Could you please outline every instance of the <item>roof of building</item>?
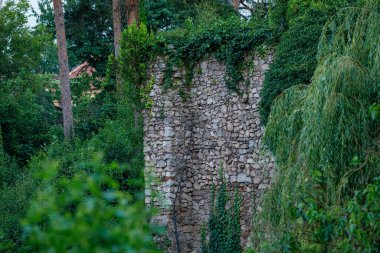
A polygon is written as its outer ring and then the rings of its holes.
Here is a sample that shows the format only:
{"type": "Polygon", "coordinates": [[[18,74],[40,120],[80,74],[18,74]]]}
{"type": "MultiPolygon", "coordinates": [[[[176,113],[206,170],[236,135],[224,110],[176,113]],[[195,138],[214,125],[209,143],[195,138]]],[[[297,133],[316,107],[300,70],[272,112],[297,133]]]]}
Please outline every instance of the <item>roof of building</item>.
{"type": "Polygon", "coordinates": [[[85,62],[81,64],[76,67],[69,73],[69,77],[72,78],[76,78],[82,74],[86,73],[87,74],[90,76],[92,76],[96,71],[94,67],[90,66],[88,62],[86,60],[85,62]]]}

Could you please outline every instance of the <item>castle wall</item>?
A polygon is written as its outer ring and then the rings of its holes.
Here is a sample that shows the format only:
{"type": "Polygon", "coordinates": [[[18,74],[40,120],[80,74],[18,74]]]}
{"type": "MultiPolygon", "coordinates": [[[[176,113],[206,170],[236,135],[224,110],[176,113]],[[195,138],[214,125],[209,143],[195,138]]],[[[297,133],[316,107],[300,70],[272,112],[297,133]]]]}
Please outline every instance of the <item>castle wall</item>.
{"type": "Polygon", "coordinates": [[[161,238],[163,244],[167,243],[168,252],[176,252],[176,248],[173,217],[176,222],[181,252],[200,252],[201,225],[207,223],[210,204],[210,190],[212,183],[217,184],[220,164],[223,165],[225,178],[231,191],[237,187],[242,198],[241,216],[242,236],[242,243],[245,244],[250,233],[253,210],[258,209],[260,205],[260,197],[269,184],[273,172],[274,162],[270,155],[261,149],[261,139],[264,129],[260,126],[258,106],[259,93],[263,83],[264,74],[273,58],[273,53],[261,57],[257,55],[247,57],[244,74],[246,81],[240,84],[241,96],[229,90],[224,81],[226,68],[212,57],[199,62],[195,68],[191,87],[179,89],[184,86],[185,70],[176,68],[173,74],[174,87],[165,91],[162,85],[164,74],[166,68],[165,59],[159,58],[152,64],[148,74],[154,78],[154,85],[150,95],[154,102],[152,109],[144,111],[144,148],[146,167],[145,173],[147,180],[146,203],[159,207],[161,213],[155,217],[155,221],[167,226],[167,238],[161,238]]]}

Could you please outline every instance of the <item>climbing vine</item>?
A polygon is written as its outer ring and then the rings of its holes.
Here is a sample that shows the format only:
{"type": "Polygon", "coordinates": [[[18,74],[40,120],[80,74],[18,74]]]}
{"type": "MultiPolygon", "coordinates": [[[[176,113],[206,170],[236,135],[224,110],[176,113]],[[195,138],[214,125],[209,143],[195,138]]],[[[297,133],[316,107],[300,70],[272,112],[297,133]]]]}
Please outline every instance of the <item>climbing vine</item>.
{"type": "Polygon", "coordinates": [[[195,70],[196,63],[205,57],[214,54],[217,60],[226,65],[227,71],[225,77],[225,81],[228,88],[239,93],[239,85],[243,80],[243,70],[245,57],[246,53],[255,49],[262,49],[262,46],[271,42],[272,34],[265,22],[254,23],[253,21],[242,20],[236,16],[232,16],[225,20],[217,20],[211,24],[193,24],[189,19],[184,28],[168,32],[159,33],[157,36],[157,49],[168,57],[167,67],[165,72],[164,81],[164,87],[167,88],[173,87],[173,83],[172,76],[174,67],[183,67],[186,69],[185,86],[189,87],[195,70]]]}
{"type": "Polygon", "coordinates": [[[236,189],[233,197],[228,195],[227,184],[223,177],[223,170],[221,166],[219,173],[219,179],[220,185],[217,191],[215,185],[212,185],[211,192],[211,200],[208,224],[208,230],[204,225],[201,232],[202,244],[202,253],[211,253],[215,252],[226,253],[235,253],[242,252],[240,241],[241,230],[240,223],[240,214],[241,200],[237,189],[236,189]],[[209,240],[207,240],[207,233],[209,236],[209,240]]]}

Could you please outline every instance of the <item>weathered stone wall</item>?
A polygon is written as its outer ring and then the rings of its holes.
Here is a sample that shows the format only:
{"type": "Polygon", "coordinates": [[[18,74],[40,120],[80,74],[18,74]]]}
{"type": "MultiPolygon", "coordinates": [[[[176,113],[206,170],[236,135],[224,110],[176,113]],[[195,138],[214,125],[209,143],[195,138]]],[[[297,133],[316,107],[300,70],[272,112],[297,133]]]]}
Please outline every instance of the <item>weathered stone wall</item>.
{"type": "Polygon", "coordinates": [[[262,151],[259,144],[264,130],[260,127],[258,107],[259,93],[263,82],[264,74],[272,60],[273,55],[270,51],[266,56],[260,57],[256,55],[246,58],[245,81],[240,85],[241,95],[232,92],[226,87],[224,79],[226,68],[212,57],[200,62],[195,68],[192,87],[180,92],[178,87],[184,87],[185,73],[184,69],[175,69],[173,76],[175,87],[165,92],[162,85],[165,68],[165,60],[161,57],[153,63],[149,72],[156,82],[150,95],[154,102],[152,109],[145,112],[145,130],[144,148],[146,167],[146,175],[149,179],[153,177],[157,180],[147,185],[146,202],[161,208],[161,213],[154,219],[158,222],[167,225],[168,236],[164,241],[169,242],[168,252],[175,252],[176,243],[173,223],[176,219],[181,252],[200,252],[200,243],[201,225],[207,222],[210,203],[210,189],[212,183],[217,183],[220,163],[223,164],[225,177],[230,189],[237,187],[242,197],[242,215],[241,222],[243,233],[242,243],[245,244],[251,228],[252,210],[258,208],[263,190],[269,185],[273,171],[274,163],[270,155],[262,151]],[[151,190],[160,194],[154,198],[151,190]]]}

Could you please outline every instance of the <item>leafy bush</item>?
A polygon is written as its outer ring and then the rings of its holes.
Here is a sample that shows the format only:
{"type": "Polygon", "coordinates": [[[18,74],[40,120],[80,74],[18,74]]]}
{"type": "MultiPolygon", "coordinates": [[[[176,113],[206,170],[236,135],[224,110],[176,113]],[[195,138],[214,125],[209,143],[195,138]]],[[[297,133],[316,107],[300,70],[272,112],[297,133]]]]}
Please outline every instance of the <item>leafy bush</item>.
{"type": "MultiPolygon", "coordinates": [[[[105,81],[93,76],[82,75],[71,82],[72,93],[74,106],[73,108],[75,117],[75,133],[78,138],[82,140],[90,139],[100,131],[105,125],[107,121],[117,119],[117,102],[115,94],[115,87],[112,82],[113,82],[113,78],[106,78],[105,81]],[[90,86],[95,87],[100,93],[95,95],[90,93],[90,86]]],[[[112,68],[114,66],[109,66],[108,69],[112,68]]]]}
{"type": "Polygon", "coordinates": [[[216,193],[214,184],[211,190],[211,208],[209,216],[208,227],[209,240],[206,239],[206,230],[204,226],[202,229],[202,253],[212,253],[216,252],[221,253],[233,253],[242,252],[240,244],[241,227],[240,226],[240,198],[237,190],[235,190],[235,195],[229,208],[228,203],[231,198],[228,195],[226,187],[227,187],[225,180],[223,178],[223,173],[221,168],[219,179],[221,182],[220,187],[216,193]]]}
{"type": "Polygon", "coordinates": [[[136,128],[133,126],[130,128],[127,127],[125,121],[122,119],[114,121],[108,121],[105,127],[101,130],[97,136],[95,136],[91,142],[96,149],[96,150],[104,152],[104,159],[108,162],[112,162],[114,161],[125,164],[125,169],[122,174],[115,175],[114,179],[121,185],[123,190],[127,191],[132,195],[141,194],[144,186],[144,172],[143,174],[144,167],[143,138],[143,132],[141,128],[136,128]]]}
{"type": "MultiPolygon", "coordinates": [[[[1,187],[0,192],[0,252],[20,252],[26,248],[22,240],[22,234],[21,221],[24,217],[27,211],[31,199],[34,195],[36,184],[30,173],[22,173],[18,172],[17,178],[13,178],[16,180],[13,184],[1,187]]],[[[7,168],[3,167],[0,167],[0,172],[2,175],[7,168]]],[[[16,173],[13,171],[7,171],[10,173],[16,173]]],[[[9,174],[5,175],[9,177],[9,174]]]]}
{"type": "Polygon", "coordinates": [[[275,101],[267,126],[264,140],[275,156],[278,167],[278,175],[266,196],[262,207],[264,211],[258,214],[255,221],[256,229],[252,237],[256,248],[259,252],[375,252],[379,249],[380,211],[377,201],[379,197],[378,190],[379,182],[377,178],[380,174],[379,135],[375,109],[372,105],[379,100],[380,66],[379,56],[380,52],[379,40],[380,14],[375,11],[380,5],[373,0],[371,5],[367,5],[363,8],[346,8],[337,13],[332,20],[325,25],[319,44],[318,59],[318,66],[309,87],[293,86],[275,101]]]}
{"type": "Polygon", "coordinates": [[[152,229],[147,222],[151,212],[145,208],[143,203],[139,202],[132,203],[132,197],[127,193],[121,190],[117,182],[113,180],[110,174],[121,173],[122,168],[115,164],[105,164],[99,156],[92,160],[81,163],[82,169],[77,171],[70,177],[60,177],[57,162],[46,163],[44,170],[38,172],[42,187],[38,190],[36,198],[32,202],[24,223],[24,233],[33,250],[40,252],[155,252],[152,235],[152,229]]]}
{"type": "Polygon", "coordinates": [[[54,87],[49,76],[44,76],[32,75],[26,72],[22,72],[15,78],[9,79],[5,82],[0,81],[0,126],[2,130],[3,147],[5,152],[16,159],[21,164],[26,164],[26,161],[41,148],[49,144],[52,140],[52,129],[58,122],[58,113],[53,104],[53,98],[51,94],[44,89],[54,87]]]}
{"type": "Polygon", "coordinates": [[[26,172],[2,150],[2,146],[1,135],[0,136],[0,252],[16,252],[24,249],[21,238],[22,238],[21,221],[27,210],[30,199],[33,195],[35,187],[35,183],[30,174],[31,173],[26,172]]]}

